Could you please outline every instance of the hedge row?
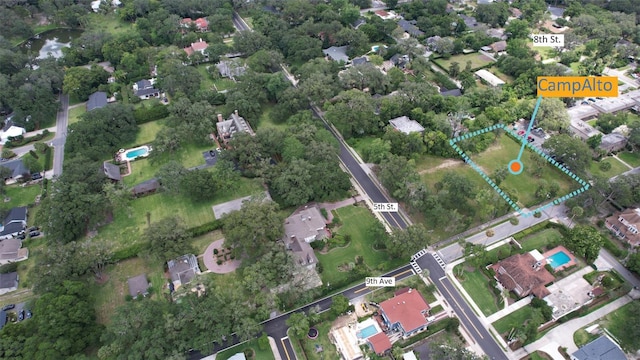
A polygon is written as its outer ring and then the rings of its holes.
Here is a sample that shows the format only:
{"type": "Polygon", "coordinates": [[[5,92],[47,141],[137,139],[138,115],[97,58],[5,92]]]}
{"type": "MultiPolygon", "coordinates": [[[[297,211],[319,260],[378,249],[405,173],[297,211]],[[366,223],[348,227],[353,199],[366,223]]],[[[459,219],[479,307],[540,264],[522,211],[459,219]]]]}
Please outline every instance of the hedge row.
{"type": "Polygon", "coordinates": [[[551,228],[555,228],[559,230],[564,235],[566,235],[566,229],[564,226],[547,221],[544,221],[515,234],[512,236],[515,240],[519,241],[530,234],[538,232],[544,229],[551,228]]]}
{"type": "MultiPolygon", "coordinates": [[[[141,242],[129,246],[115,251],[112,258],[113,262],[117,262],[138,256],[142,251],[147,249],[149,245],[148,242],[141,242]]],[[[215,220],[189,229],[186,231],[193,237],[199,236],[218,229],[222,228],[222,222],[219,220],[215,220]]]]}
{"type": "Polygon", "coordinates": [[[6,149],[7,148],[13,148],[21,146],[28,144],[32,142],[38,141],[49,135],[50,131],[46,129],[41,133],[31,137],[25,138],[23,136],[11,137],[9,139],[5,144],[6,149]]]}
{"type": "Polygon", "coordinates": [[[161,104],[157,104],[148,108],[144,106],[139,108],[134,111],[134,117],[138,125],[157,120],[167,117],[170,114],[166,106],[161,104]]]}

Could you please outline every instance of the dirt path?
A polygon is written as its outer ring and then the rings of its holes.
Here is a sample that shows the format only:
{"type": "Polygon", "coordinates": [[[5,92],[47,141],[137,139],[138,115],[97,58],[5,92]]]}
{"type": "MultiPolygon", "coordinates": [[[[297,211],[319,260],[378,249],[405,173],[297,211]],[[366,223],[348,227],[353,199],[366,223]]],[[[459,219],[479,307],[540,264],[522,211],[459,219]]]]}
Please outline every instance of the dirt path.
{"type": "Polygon", "coordinates": [[[455,167],[460,165],[464,165],[464,162],[460,160],[446,159],[448,160],[445,160],[439,165],[428,169],[422,170],[418,173],[421,175],[427,173],[433,173],[438,171],[439,170],[447,168],[455,167]]]}

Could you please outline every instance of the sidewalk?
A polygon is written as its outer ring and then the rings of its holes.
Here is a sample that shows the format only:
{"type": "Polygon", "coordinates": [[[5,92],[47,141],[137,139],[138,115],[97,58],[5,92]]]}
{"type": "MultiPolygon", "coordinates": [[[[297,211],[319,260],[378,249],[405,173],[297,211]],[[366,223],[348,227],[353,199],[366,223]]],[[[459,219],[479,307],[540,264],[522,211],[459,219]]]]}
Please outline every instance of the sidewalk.
{"type": "Polygon", "coordinates": [[[275,340],[271,337],[269,336],[268,338],[275,360],[282,360],[282,358],[277,348],[275,340]]]}
{"type": "MultiPolygon", "coordinates": [[[[560,346],[566,347],[569,354],[579,350],[573,340],[573,334],[578,330],[592,323],[632,301],[628,295],[626,295],[583,317],[571,320],[549,331],[543,338],[512,353],[514,359],[520,359],[538,350],[548,352],[555,348],[556,349],[560,346]]],[[[559,359],[556,355],[554,359],[565,360],[558,352],[559,359]]]]}

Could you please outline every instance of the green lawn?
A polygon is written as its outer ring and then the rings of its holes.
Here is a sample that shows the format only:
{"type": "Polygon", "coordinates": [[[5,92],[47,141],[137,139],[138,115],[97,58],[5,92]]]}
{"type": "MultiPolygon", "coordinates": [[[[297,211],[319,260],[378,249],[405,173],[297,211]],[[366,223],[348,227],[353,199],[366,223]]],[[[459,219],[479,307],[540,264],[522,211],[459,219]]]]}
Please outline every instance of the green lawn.
{"type": "Polygon", "coordinates": [[[213,83],[218,91],[227,90],[228,90],[232,89],[236,87],[236,83],[233,80],[225,78],[221,78],[213,81],[213,83]]]}
{"type": "MultiPolygon", "coordinates": [[[[127,279],[145,273],[150,284],[153,288],[152,292],[155,294],[160,294],[164,285],[168,281],[164,278],[163,269],[163,264],[159,263],[151,263],[146,259],[135,257],[137,258],[128,259],[109,266],[106,271],[107,281],[102,284],[92,283],[92,292],[95,296],[96,302],[95,304],[98,324],[108,324],[113,313],[117,307],[126,303],[126,297],[129,293],[128,288],[127,279]]],[[[143,299],[132,301],[145,301],[143,299]]]]}
{"type": "Polygon", "coordinates": [[[357,255],[363,256],[365,264],[375,272],[378,267],[383,263],[387,263],[386,268],[390,268],[394,265],[402,263],[403,259],[396,260],[390,263],[389,257],[385,251],[378,251],[373,249],[372,242],[369,230],[378,220],[374,217],[366,207],[358,206],[348,206],[335,210],[343,224],[337,231],[338,235],[351,235],[351,241],[345,248],[335,248],[324,254],[317,253],[318,260],[323,265],[323,271],[321,275],[323,283],[338,283],[346,280],[348,273],[338,270],[339,266],[346,263],[354,262],[357,255]]]}
{"type": "Polygon", "coordinates": [[[462,70],[464,69],[468,61],[471,61],[472,69],[476,69],[483,66],[487,65],[494,62],[487,57],[479,53],[474,53],[470,54],[462,54],[453,56],[448,59],[439,58],[434,61],[444,69],[448,71],[448,70],[452,62],[457,62],[462,70]]]}
{"type": "Polygon", "coordinates": [[[369,136],[370,137],[352,138],[348,140],[347,141],[348,145],[352,147],[365,162],[363,155],[365,150],[377,137],[369,136]]]}
{"type": "Polygon", "coordinates": [[[222,239],[224,236],[222,232],[218,230],[211,232],[198,237],[192,239],[191,243],[197,252],[197,254],[203,254],[208,246],[213,242],[217,240],[222,239]]]}
{"type": "Polygon", "coordinates": [[[553,243],[557,243],[562,240],[562,236],[558,230],[554,228],[546,229],[530,235],[524,238],[520,243],[522,245],[522,249],[527,252],[536,249],[541,250],[548,244],[553,243]]]}
{"type": "Polygon", "coordinates": [[[632,336],[633,332],[629,331],[629,326],[628,322],[630,318],[632,318],[631,314],[633,310],[633,307],[640,307],[640,303],[636,301],[624,306],[609,314],[605,318],[605,327],[620,341],[623,348],[629,352],[635,351],[640,349],[640,338],[632,336]]]}
{"type": "Polygon", "coordinates": [[[436,167],[442,164],[446,159],[441,157],[430,155],[423,155],[415,160],[415,167],[417,172],[425,171],[436,167]]]}
{"type": "Polygon", "coordinates": [[[504,73],[499,70],[497,66],[493,66],[487,70],[491,72],[495,75],[507,83],[512,83],[514,80],[515,79],[511,76],[504,73]]]}
{"type": "Polygon", "coordinates": [[[583,329],[578,329],[573,335],[574,342],[576,346],[580,347],[594,340],[599,336],[598,334],[594,335],[589,333],[583,329]]]}
{"type": "Polygon", "coordinates": [[[70,125],[80,121],[80,116],[86,112],[86,108],[84,105],[80,105],[73,108],[69,110],[68,115],[68,125],[70,125]]]}
{"type": "Polygon", "coordinates": [[[207,67],[215,66],[214,64],[208,63],[204,63],[206,64],[201,64],[197,66],[196,67],[201,76],[201,84],[200,88],[203,90],[210,90],[214,89],[214,81],[209,73],[207,69],[207,67]]]}
{"type": "Polygon", "coordinates": [[[622,152],[617,155],[618,157],[630,165],[634,167],[640,167],[640,153],[622,152]]]}
{"type": "Polygon", "coordinates": [[[156,134],[165,126],[162,124],[162,120],[158,120],[139,125],[139,131],[137,134],[136,138],[133,142],[129,144],[123,145],[123,148],[130,148],[151,143],[155,140],[156,134]]]}
{"type": "Polygon", "coordinates": [[[232,200],[241,197],[256,194],[264,190],[259,180],[242,178],[232,188],[219,194],[212,201],[194,202],[182,196],[178,196],[160,192],[152,195],[136,199],[131,202],[131,208],[129,212],[123,210],[116,213],[113,222],[98,229],[97,239],[111,243],[117,248],[142,242],[141,235],[147,226],[146,212],[151,213],[151,222],[156,222],[171,216],[178,216],[184,220],[186,227],[195,227],[215,219],[212,209],[213,205],[232,200]]]}
{"type": "Polygon", "coordinates": [[[193,144],[188,144],[184,146],[174,154],[163,154],[154,162],[149,159],[139,159],[131,162],[132,172],[131,174],[123,178],[124,183],[128,185],[134,185],[154,177],[163,165],[172,160],[176,160],[186,168],[194,167],[205,163],[202,153],[206,150],[214,148],[213,144],[204,146],[193,144]]]}
{"type": "Polygon", "coordinates": [[[612,157],[608,157],[599,161],[601,162],[592,161],[589,168],[589,172],[593,175],[602,176],[609,178],[620,174],[629,170],[631,170],[622,163],[616,159],[612,157]],[[605,172],[600,169],[600,162],[611,163],[611,169],[605,172]]]}
{"type": "Polygon", "coordinates": [[[218,360],[226,360],[238,353],[242,352],[247,349],[251,349],[255,352],[253,359],[260,360],[276,360],[269,346],[266,350],[261,350],[258,345],[258,339],[253,339],[253,340],[237,345],[233,347],[217,353],[215,359],[218,360]]]}
{"type": "Polygon", "coordinates": [[[10,199],[10,201],[6,202],[3,201],[1,205],[3,209],[9,209],[20,206],[25,206],[29,204],[33,204],[37,195],[40,194],[41,188],[39,184],[23,187],[19,185],[12,185],[4,187],[5,193],[4,198],[10,199]]]}
{"type": "Polygon", "coordinates": [[[128,23],[121,20],[118,14],[114,13],[104,14],[100,14],[91,12],[86,15],[87,20],[87,30],[97,30],[114,35],[124,32],[128,31],[134,26],[133,23],[128,23]]]}
{"type": "MultiPolygon", "coordinates": [[[[463,276],[464,280],[459,280],[465,290],[485,316],[491,315],[499,310],[498,304],[498,300],[490,288],[489,289],[490,284],[489,280],[478,270],[474,270],[473,272],[469,272],[464,269],[463,272],[463,276]]],[[[464,263],[457,266],[453,273],[458,274],[460,266],[465,266],[464,263]]]]}
{"type": "Polygon", "coordinates": [[[289,125],[287,124],[286,119],[279,123],[274,122],[271,118],[270,115],[274,105],[268,104],[263,106],[262,114],[260,116],[258,123],[257,129],[264,128],[269,128],[278,129],[286,131],[289,125]]]}
{"type": "MultiPolygon", "coordinates": [[[[575,181],[545,160],[542,164],[542,172],[540,177],[533,176],[533,172],[535,168],[534,157],[540,158],[541,157],[526,147],[521,159],[524,166],[524,170],[520,175],[516,175],[509,173],[506,178],[500,185],[501,189],[509,188],[514,192],[518,199],[518,203],[523,206],[529,207],[543,202],[535,197],[536,190],[543,179],[548,183],[557,183],[560,187],[558,194],[559,197],[579,188],[579,184],[575,181]]],[[[519,153],[521,147],[521,143],[516,142],[512,137],[503,135],[498,138],[497,143],[493,145],[488,149],[480,154],[471,156],[472,160],[481,167],[487,175],[491,176],[498,167],[507,167],[510,161],[516,159],[519,153]]],[[[475,176],[483,181],[477,173],[475,176]]]]}
{"type": "Polygon", "coordinates": [[[596,127],[597,119],[593,119],[588,121],[587,120],[587,124],[588,124],[595,128],[596,127]]]}
{"type": "Polygon", "coordinates": [[[501,334],[507,333],[514,328],[519,328],[523,326],[527,320],[531,319],[533,312],[533,308],[530,306],[526,306],[500,319],[493,323],[493,325],[497,331],[501,334]]]}
{"type": "MultiPolygon", "coordinates": [[[[331,322],[324,322],[314,326],[318,331],[318,337],[313,340],[306,337],[299,341],[302,346],[305,355],[302,359],[313,360],[336,359],[340,359],[335,346],[329,341],[329,334],[331,327],[331,322]],[[319,344],[323,349],[322,353],[317,353],[315,348],[319,344]]],[[[292,338],[291,341],[297,341],[296,339],[292,338]]]]}

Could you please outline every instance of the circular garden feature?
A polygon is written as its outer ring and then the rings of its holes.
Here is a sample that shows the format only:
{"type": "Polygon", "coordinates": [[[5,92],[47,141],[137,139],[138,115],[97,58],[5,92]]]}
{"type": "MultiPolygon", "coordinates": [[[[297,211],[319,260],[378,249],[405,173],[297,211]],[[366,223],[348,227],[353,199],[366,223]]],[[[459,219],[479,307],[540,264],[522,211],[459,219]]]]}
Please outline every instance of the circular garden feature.
{"type": "Polygon", "coordinates": [[[310,328],[308,332],[308,337],[311,339],[316,339],[318,336],[318,330],[315,328],[310,328]]]}

